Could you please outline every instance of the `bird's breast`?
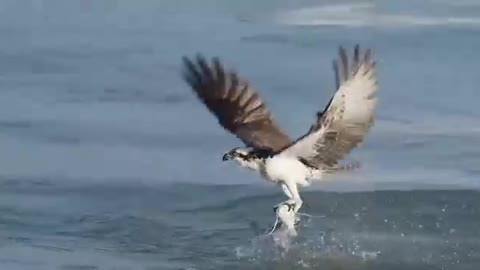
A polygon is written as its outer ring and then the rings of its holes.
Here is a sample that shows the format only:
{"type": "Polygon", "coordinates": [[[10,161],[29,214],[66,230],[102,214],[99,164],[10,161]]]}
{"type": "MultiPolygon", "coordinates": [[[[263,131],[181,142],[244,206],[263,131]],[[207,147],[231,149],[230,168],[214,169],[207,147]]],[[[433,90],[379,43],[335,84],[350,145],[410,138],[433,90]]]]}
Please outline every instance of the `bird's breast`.
{"type": "Polygon", "coordinates": [[[304,179],[309,171],[301,162],[294,158],[283,157],[275,156],[275,157],[267,159],[265,163],[265,172],[268,178],[273,181],[277,182],[278,181],[295,180],[304,179]]]}

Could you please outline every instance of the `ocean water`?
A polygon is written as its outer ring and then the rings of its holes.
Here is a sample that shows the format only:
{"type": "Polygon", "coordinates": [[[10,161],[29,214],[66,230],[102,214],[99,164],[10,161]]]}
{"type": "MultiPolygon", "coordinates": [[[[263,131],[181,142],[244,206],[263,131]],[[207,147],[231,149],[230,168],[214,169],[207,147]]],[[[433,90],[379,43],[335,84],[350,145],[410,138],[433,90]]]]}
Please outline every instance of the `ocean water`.
{"type": "Polygon", "coordinates": [[[343,1],[269,0],[261,1],[174,0],[170,1],[72,0],[1,0],[0,5],[0,255],[0,269],[190,269],[478,269],[480,262],[480,169],[480,109],[478,105],[480,26],[480,3],[472,0],[343,1]],[[256,175],[220,160],[223,153],[241,143],[221,129],[205,108],[198,102],[180,76],[181,56],[199,53],[218,57],[254,84],[282,126],[293,137],[302,135],[333,93],[334,79],[331,65],[340,44],[351,49],[355,43],[374,49],[378,64],[380,100],[376,124],[364,143],[347,158],[362,163],[359,170],[332,176],[303,191],[304,211],[314,217],[304,219],[290,251],[282,256],[261,235],[274,221],[273,205],[284,199],[279,188],[264,182],[256,175]]]}

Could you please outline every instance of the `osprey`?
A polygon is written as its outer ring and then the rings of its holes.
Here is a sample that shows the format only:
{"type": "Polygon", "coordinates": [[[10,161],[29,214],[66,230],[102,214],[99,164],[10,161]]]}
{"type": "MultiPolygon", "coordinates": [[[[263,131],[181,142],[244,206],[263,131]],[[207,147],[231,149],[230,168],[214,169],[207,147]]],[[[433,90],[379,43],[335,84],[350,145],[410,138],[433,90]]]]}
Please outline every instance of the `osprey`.
{"type": "Polygon", "coordinates": [[[348,166],[339,166],[339,162],[356,147],[363,142],[364,138],[373,125],[377,101],[376,95],[378,88],[376,72],[376,63],[373,59],[371,48],[361,53],[359,45],[355,45],[353,53],[353,58],[349,60],[345,48],[339,46],[339,58],[332,62],[336,81],[336,91],[322,111],[317,112],[314,122],[303,136],[293,140],[279,127],[265,104],[251,84],[241,77],[234,71],[227,71],[216,56],[210,63],[199,53],[194,60],[183,56],[183,77],[199,99],[217,119],[219,124],[226,130],[237,136],[248,147],[243,149],[236,147],[224,154],[222,160],[234,160],[244,167],[259,173],[263,178],[278,184],[289,199],[283,202],[294,207],[295,214],[303,204],[299,192],[299,187],[308,186],[313,179],[321,179],[322,173],[343,169],[348,166]]]}

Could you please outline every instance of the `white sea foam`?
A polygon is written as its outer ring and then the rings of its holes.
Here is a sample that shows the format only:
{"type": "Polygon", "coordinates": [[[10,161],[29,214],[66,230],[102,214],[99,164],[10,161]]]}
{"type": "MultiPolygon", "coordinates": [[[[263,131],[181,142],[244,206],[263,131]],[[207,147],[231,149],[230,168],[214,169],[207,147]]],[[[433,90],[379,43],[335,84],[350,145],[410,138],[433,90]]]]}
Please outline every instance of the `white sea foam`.
{"type": "Polygon", "coordinates": [[[277,23],[298,26],[331,26],[360,27],[391,28],[421,26],[463,26],[476,27],[480,26],[480,17],[462,17],[448,16],[444,17],[440,16],[418,15],[396,14],[391,14],[381,13],[373,4],[367,3],[323,5],[297,9],[277,14],[274,19],[277,23]]]}

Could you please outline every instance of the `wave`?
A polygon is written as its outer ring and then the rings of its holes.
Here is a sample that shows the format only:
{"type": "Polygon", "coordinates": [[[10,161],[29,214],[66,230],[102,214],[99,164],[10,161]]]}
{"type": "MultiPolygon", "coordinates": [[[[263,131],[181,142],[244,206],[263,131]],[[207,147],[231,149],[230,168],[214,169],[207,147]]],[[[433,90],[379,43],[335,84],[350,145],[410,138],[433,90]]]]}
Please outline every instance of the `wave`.
{"type": "Polygon", "coordinates": [[[438,16],[427,16],[399,14],[381,14],[374,4],[362,3],[360,4],[346,4],[324,5],[297,9],[278,14],[274,19],[277,23],[295,26],[332,26],[355,27],[367,27],[384,28],[428,26],[445,26],[476,27],[480,26],[480,17],[458,17],[450,16],[446,17],[438,16]]]}

